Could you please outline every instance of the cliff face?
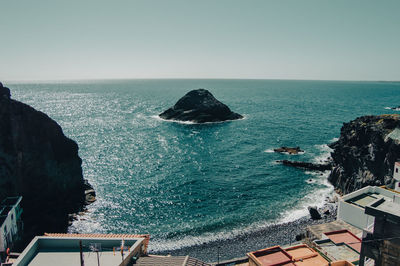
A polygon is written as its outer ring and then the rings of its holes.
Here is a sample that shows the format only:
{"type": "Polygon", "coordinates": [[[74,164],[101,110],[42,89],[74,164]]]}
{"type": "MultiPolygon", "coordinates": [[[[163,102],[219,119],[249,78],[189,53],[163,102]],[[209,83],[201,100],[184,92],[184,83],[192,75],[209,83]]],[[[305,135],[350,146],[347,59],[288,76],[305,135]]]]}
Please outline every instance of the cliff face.
{"type": "Polygon", "coordinates": [[[333,168],[328,180],[338,189],[343,193],[348,193],[368,185],[393,185],[392,175],[395,161],[400,160],[400,115],[381,115],[379,116],[368,116],[360,117],[348,123],[344,123],[339,140],[329,146],[334,150],[332,154],[333,164],[333,168]]]}
{"type": "Polygon", "coordinates": [[[84,203],[85,197],[84,193],[85,189],[81,166],[81,160],[78,154],[78,147],[76,143],[64,135],[60,126],[45,114],[36,110],[25,104],[11,99],[9,89],[0,84],[0,200],[7,196],[22,195],[23,218],[27,240],[34,235],[39,235],[45,232],[64,232],[68,225],[68,214],[80,210],[84,203]]]}

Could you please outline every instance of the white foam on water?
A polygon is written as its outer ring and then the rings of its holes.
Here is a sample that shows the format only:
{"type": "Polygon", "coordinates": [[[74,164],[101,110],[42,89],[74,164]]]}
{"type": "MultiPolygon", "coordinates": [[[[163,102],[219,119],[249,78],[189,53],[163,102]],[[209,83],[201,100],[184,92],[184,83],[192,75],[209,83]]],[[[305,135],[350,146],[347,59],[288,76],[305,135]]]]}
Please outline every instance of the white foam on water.
{"type": "Polygon", "coordinates": [[[330,143],[335,142],[339,140],[340,139],[336,137],[332,139],[331,138],[330,143]]]}
{"type": "Polygon", "coordinates": [[[166,122],[169,122],[183,124],[195,125],[212,124],[216,124],[228,122],[235,121],[245,120],[248,117],[244,115],[243,114],[243,118],[239,119],[232,120],[228,120],[215,122],[208,122],[200,123],[192,121],[184,121],[169,119],[164,119],[160,117],[157,115],[152,115],[151,118],[166,122]]]}
{"type": "Polygon", "coordinates": [[[300,204],[293,209],[284,212],[278,220],[272,221],[260,221],[241,228],[236,228],[230,231],[207,233],[197,236],[185,236],[179,239],[161,240],[154,240],[150,242],[149,249],[150,251],[155,252],[179,249],[192,246],[199,245],[210,242],[222,240],[228,240],[238,236],[253,232],[259,231],[273,225],[277,225],[292,222],[309,215],[308,206],[315,206],[319,208],[323,207],[328,197],[331,196],[334,191],[333,186],[328,182],[327,178],[330,172],[326,170],[323,174],[312,172],[306,172],[312,176],[315,183],[323,186],[323,188],[314,191],[310,191],[303,199],[299,200],[300,204]]]}
{"type": "Polygon", "coordinates": [[[320,152],[321,153],[312,160],[315,163],[323,163],[327,162],[330,157],[331,157],[331,153],[333,150],[327,144],[324,144],[320,145],[315,145],[315,146],[320,152]]]}
{"type": "Polygon", "coordinates": [[[316,184],[324,186],[322,188],[314,191],[310,191],[303,199],[299,200],[300,204],[295,210],[286,211],[278,221],[278,223],[285,223],[294,221],[308,215],[309,214],[308,209],[309,206],[315,206],[319,208],[323,207],[326,202],[326,198],[330,196],[334,191],[334,187],[328,182],[327,178],[330,172],[326,170],[323,175],[317,176],[317,173],[314,173],[311,175],[316,176],[313,179],[316,184]]]}
{"type": "Polygon", "coordinates": [[[268,149],[263,152],[270,153],[274,153],[274,150],[272,149],[268,149]]]}
{"type": "MultiPolygon", "coordinates": [[[[291,154],[287,152],[276,152],[279,153],[287,155],[301,155],[305,153],[305,151],[301,151],[303,152],[299,152],[296,154],[291,154]]],[[[268,153],[275,153],[274,149],[267,149],[263,152],[268,153]]]]}

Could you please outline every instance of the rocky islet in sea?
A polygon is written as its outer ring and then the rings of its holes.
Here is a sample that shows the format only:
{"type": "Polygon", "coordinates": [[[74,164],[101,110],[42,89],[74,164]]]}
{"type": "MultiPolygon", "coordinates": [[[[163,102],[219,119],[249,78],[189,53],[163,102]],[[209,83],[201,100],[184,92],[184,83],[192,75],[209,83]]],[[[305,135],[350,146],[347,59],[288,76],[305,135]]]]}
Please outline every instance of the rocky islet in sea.
{"type": "Polygon", "coordinates": [[[197,123],[216,122],[220,122],[230,120],[234,120],[241,119],[244,117],[237,113],[231,111],[229,107],[224,104],[216,99],[208,90],[204,89],[197,89],[189,92],[184,96],[178,100],[176,104],[159,115],[159,117],[168,120],[184,121],[188,121],[197,123]]]}

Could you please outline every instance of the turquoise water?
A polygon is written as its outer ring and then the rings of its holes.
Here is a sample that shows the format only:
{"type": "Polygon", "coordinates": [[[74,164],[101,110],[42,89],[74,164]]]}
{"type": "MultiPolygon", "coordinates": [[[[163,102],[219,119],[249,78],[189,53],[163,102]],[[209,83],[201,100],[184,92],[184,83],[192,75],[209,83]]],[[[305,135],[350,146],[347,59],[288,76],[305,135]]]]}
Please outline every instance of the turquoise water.
{"type": "Polygon", "coordinates": [[[38,83],[6,83],[11,89],[13,98],[24,102],[46,113],[61,125],[65,134],[79,143],[84,175],[94,187],[97,193],[97,202],[89,206],[88,212],[71,226],[70,231],[111,233],[151,233],[151,249],[157,251],[202,243],[215,239],[227,238],[261,228],[270,224],[294,220],[307,214],[306,207],[310,205],[322,205],[326,196],[331,194],[333,189],[326,181],[326,175],[320,175],[282,166],[274,161],[283,159],[317,161],[328,157],[330,150],[326,145],[339,136],[342,123],[367,114],[396,113],[384,107],[400,105],[400,83],[365,82],[301,81],[263,80],[111,80],[105,81],[50,82],[38,83]],[[246,116],[243,120],[203,125],[168,122],[157,118],[157,114],[171,106],[188,91],[197,88],[206,88],[234,111],[246,116]],[[280,146],[300,146],[306,153],[298,155],[273,154],[272,149],[280,146]]]}

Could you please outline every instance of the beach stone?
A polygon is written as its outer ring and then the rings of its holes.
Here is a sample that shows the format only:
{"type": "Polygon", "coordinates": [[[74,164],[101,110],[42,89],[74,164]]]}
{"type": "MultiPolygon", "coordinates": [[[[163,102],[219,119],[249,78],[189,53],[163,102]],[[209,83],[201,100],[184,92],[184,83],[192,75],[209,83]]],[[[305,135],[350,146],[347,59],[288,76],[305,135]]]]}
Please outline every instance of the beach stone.
{"type": "Polygon", "coordinates": [[[308,207],[308,210],[310,214],[311,218],[311,219],[316,220],[317,220],[321,219],[321,215],[318,210],[317,207],[310,207],[312,206],[308,207]]]}
{"type": "Polygon", "coordinates": [[[189,92],[184,96],[172,107],[168,109],[159,115],[159,117],[168,120],[186,121],[190,121],[198,123],[213,122],[218,122],[230,120],[234,120],[243,118],[243,116],[239,114],[232,112],[229,107],[224,104],[216,99],[208,90],[202,89],[197,89],[189,92]]]}

